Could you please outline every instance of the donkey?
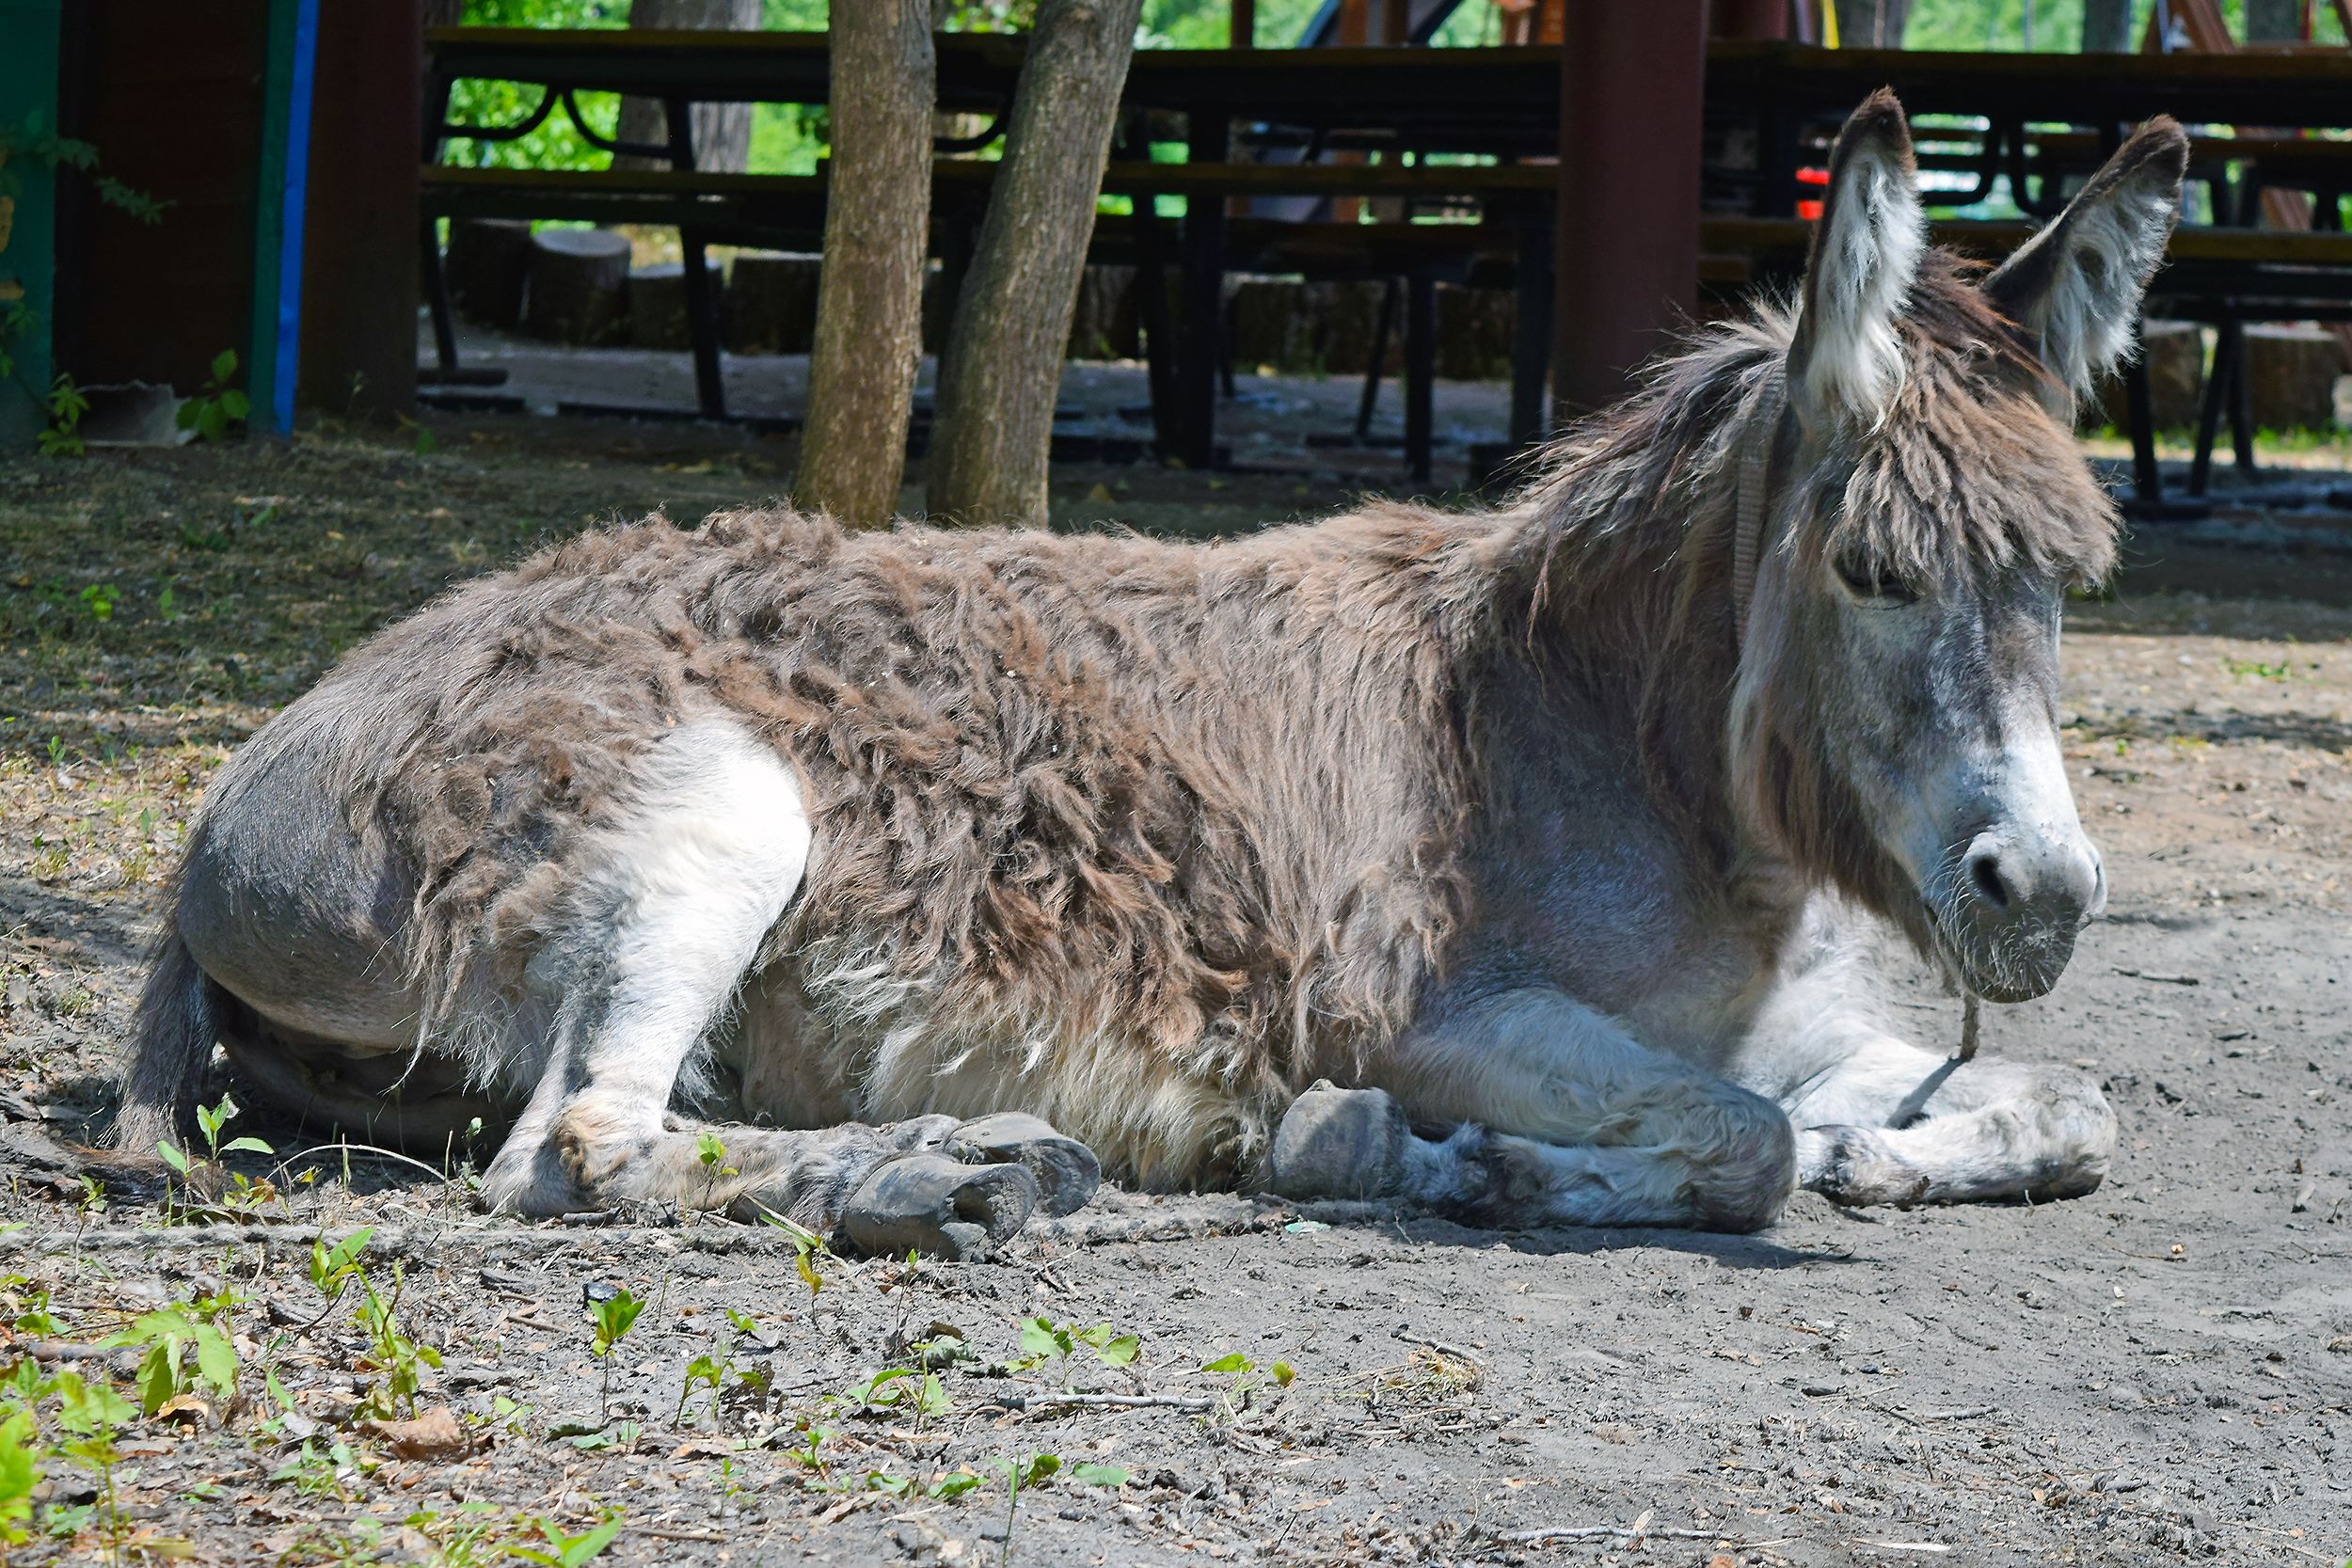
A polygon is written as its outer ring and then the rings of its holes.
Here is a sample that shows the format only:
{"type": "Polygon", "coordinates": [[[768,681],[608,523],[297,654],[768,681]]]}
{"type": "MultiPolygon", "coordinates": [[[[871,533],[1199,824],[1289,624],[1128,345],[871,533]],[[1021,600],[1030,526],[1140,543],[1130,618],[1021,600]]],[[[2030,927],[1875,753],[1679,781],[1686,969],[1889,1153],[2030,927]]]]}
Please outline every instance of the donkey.
{"type": "Polygon", "coordinates": [[[2081,1195],[2103,1180],[2116,1122],[2094,1083],[2062,1068],[1947,1056],[1894,1036],[1874,1008],[1884,936],[1904,938],[1969,998],[2013,1004],[2048,991],[2106,893],[2065,783],[2055,716],[2062,596],[2110,568],[2116,518],[2069,438],[2074,398],[2130,348],[2140,296],[2174,225],[2187,142],[2169,119],[2141,127],[2046,230],[1989,275],[1928,247],[1902,110],[1882,91],[1845,124],[1799,297],[1702,332],[1629,402],[1563,437],[1507,505],[1462,514],[1391,504],[1206,546],[1027,531],[850,531],[782,509],[592,531],[452,594],[373,639],[262,730],[220,773],[191,832],[123,1086],[118,1140],[145,1148],[184,1116],[216,1041],[253,1100],[435,1151],[476,1117],[504,1132],[480,1195],[491,1208],[537,1215],[641,1202],[783,1214],[861,1245],[966,1254],[1088,1200],[1103,1169],[1149,1188],[1243,1184],[1439,1206],[1486,1223],[1764,1227],[1800,1187],[1854,1206],[2081,1195]]]}

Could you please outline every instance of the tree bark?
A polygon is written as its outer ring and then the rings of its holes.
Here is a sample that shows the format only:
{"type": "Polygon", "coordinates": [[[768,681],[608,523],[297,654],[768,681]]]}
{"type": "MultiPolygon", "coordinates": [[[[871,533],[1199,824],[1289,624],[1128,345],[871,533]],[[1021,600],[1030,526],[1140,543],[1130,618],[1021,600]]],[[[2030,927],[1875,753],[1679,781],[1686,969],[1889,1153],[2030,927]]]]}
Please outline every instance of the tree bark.
{"type": "Polygon", "coordinates": [[[857,526],[878,526],[895,515],[902,478],[913,390],[921,356],[935,77],[930,0],[835,0],[828,22],[832,56],[832,160],[804,440],[794,493],[797,503],[857,526]]]}
{"type": "MultiPolygon", "coordinates": [[[[630,0],[629,26],[636,29],[758,30],[762,23],[762,0],[630,0]]],[[[698,170],[740,173],[747,168],[753,112],[751,103],[706,103],[692,109],[692,132],[698,170]]],[[[624,96],[618,111],[617,140],[660,145],[666,142],[666,116],[660,101],[624,96]]],[[[616,155],[612,162],[615,168],[662,168],[667,161],[616,155]]]]}
{"type": "Polygon", "coordinates": [[[1846,48],[1901,48],[1911,0],[1834,0],[1839,29],[1839,46],[1846,48]]]}
{"type": "Polygon", "coordinates": [[[2084,0],[2082,33],[2080,48],[2083,53],[2131,53],[2133,49],[2132,33],[2132,0],[2084,0]]]}
{"type": "Polygon", "coordinates": [[[1134,46],[1142,0],[1041,0],[1016,92],[1005,150],[941,367],[928,498],[930,511],[965,522],[1044,524],[1053,409],[1117,109],[1134,46]]]}

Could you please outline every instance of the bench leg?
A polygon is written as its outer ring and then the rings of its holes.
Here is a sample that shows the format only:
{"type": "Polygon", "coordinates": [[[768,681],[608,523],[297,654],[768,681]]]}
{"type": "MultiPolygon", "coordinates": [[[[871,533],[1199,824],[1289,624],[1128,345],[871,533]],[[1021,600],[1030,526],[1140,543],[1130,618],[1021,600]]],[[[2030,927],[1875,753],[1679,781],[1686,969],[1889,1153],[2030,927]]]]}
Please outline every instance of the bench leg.
{"type": "Polygon", "coordinates": [[[2152,386],[2144,361],[2135,356],[2124,367],[2127,411],[2133,449],[2136,499],[2140,506],[2153,509],[2163,504],[2162,483],[2154,440],[2152,386]]]}
{"type": "MultiPolygon", "coordinates": [[[[1187,351],[1181,361],[1179,398],[1181,413],[1181,455],[1186,466],[1202,470],[1214,466],[1218,370],[1222,360],[1221,344],[1225,216],[1222,199],[1197,196],[1187,199],[1185,223],[1184,325],[1187,351]]],[[[1196,109],[1188,118],[1189,162],[1223,164],[1229,156],[1230,124],[1221,108],[1196,109]]]]}
{"type": "Polygon", "coordinates": [[[461,366],[444,263],[438,240],[437,221],[429,216],[421,221],[420,231],[420,270],[426,289],[437,363],[437,380],[445,385],[459,381],[461,366]]]}
{"type": "Polygon", "coordinates": [[[1436,334],[1435,280],[1425,270],[1408,275],[1406,343],[1406,441],[1412,481],[1424,485],[1432,479],[1433,411],[1436,334]]]}
{"type": "Polygon", "coordinates": [[[1507,440],[1514,456],[1538,444],[1547,434],[1546,395],[1551,357],[1555,296],[1554,261],[1555,235],[1549,212],[1540,222],[1531,221],[1519,230],[1517,261],[1517,309],[1512,355],[1512,392],[1507,440]]]}
{"type": "Polygon", "coordinates": [[[1386,368],[1388,347],[1394,329],[1399,292],[1397,281],[1391,279],[1385,282],[1370,348],[1370,353],[1355,425],[1355,438],[1360,444],[1369,440],[1386,368]]]}
{"type": "Polygon", "coordinates": [[[1147,382],[1156,455],[1165,458],[1181,454],[1181,420],[1177,404],[1178,351],[1168,293],[1167,226],[1156,211],[1156,198],[1141,197],[1136,209],[1137,250],[1135,284],[1138,315],[1145,341],[1147,382]]]}
{"type": "MultiPolygon", "coordinates": [[[[2213,452],[2233,371],[2228,346],[2230,327],[2226,322],[2218,328],[2212,377],[2201,393],[2188,494],[2201,498],[2209,493],[2213,452]]],[[[2144,378],[2145,368],[2135,361],[2134,369],[2144,378]]]]}
{"type": "MultiPolygon", "coordinates": [[[[706,237],[698,230],[680,229],[681,256],[695,372],[698,410],[704,419],[724,420],[727,417],[723,378],[717,300],[708,267],[706,237]]],[[[663,100],[666,140],[672,170],[691,171],[697,166],[692,137],[692,103],[687,99],[674,97],[663,100]]]]}
{"type": "Polygon", "coordinates": [[[2259,477],[2254,448],[2255,428],[2251,412],[2249,366],[2244,324],[2233,321],[2226,329],[2230,336],[2233,370],[2230,385],[2230,415],[2233,433],[2234,463],[2241,482],[2251,483],[2259,477]]]}
{"type": "Polygon", "coordinates": [[[698,410],[705,419],[721,421],[728,418],[723,378],[717,294],[707,260],[705,241],[698,231],[681,231],[682,264],[694,366],[698,410]]]}

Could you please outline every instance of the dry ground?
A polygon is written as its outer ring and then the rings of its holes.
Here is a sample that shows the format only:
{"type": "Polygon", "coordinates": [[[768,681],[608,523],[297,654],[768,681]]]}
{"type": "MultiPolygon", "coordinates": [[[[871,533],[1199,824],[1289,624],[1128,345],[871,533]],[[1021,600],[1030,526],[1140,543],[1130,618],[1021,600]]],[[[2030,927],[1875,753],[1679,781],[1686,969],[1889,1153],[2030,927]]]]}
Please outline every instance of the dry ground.
{"type": "MultiPolygon", "coordinates": [[[[364,633],[450,582],[584,523],[663,506],[679,518],[773,491],[782,448],[683,430],[572,430],[562,447],[520,423],[441,423],[437,453],[345,439],[0,466],[0,1167],[8,1170],[0,1364],[134,1386],[144,1352],[103,1343],[139,1315],[209,1293],[237,1360],[233,1402],[188,1370],[153,1387],[194,1396],[167,1415],[114,1419],[113,1517],[96,1462],[51,1453],[14,1561],[175,1553],[207,1562],[443,1561],[586,1560],[598,1520],[620,1521],[597,1561],[1054,1563],[1535,1561],[1677,1563],[2343,1563],[2352,1545],[2352,561],[2185,550],[2143,534],[2113,601],[2074,606],[2067,638],[2067,744],[2086,816],[2108,850],[2115,903],[2053,998],[1987,1019],[1986,1049],[2091,1065],[2125,1126],[2116,1175],[2094,1197],[2064,1204],[1845,1216],[1807,1196],[1770,1235],[1741,1240],[1668,1231],[1477,1233],[1443,1223],[1224,1201],[1136,1204],[982,1266],[809,1260],[773,1230],[486,1225],[441,1176],[336,1152],[232,1162],[270,1191],[173,1217],[134,1192],[93,1194],[42,1162],[99,1108],[158,890],[203,784],[230,748],[364,633]],[[358,1227],[389,1339],[372,1338],[365,1289],[314,1285],[310,1239],[358,1227]],[[420,1443],[362,1425],[405,1371],[459,1424],[420,1443]],[[585,1297],[615,1287],[647,1305],[610,1358],[596,1357],[585,1297]],[[1024,1350],[1023,1319],[1139,1337],[1127,1347],[1024,1350]],[[1066,1386],[1147,1403],[1051,1404],[1066,1386]],[[1003,1469],[1061,1467],[1014,1496],[1003,1469]],[[924,1360],[938,1381],[867,1379],[924,1360]]],[[[1185,530],[1237,527],[1342,499],[1314,480],[1104,470],[1057,476],[1063,515],[1185,530]]],[[[1895,1004],[1925,1040],[1951,1037],[1956,1009],[1914,979],[1895,1004]]],[[[0,1427],[0,1532],[23,1479],[0,1427]]],[[[72,1441],[51,1397],[42,1440],[72,1441]]]]}

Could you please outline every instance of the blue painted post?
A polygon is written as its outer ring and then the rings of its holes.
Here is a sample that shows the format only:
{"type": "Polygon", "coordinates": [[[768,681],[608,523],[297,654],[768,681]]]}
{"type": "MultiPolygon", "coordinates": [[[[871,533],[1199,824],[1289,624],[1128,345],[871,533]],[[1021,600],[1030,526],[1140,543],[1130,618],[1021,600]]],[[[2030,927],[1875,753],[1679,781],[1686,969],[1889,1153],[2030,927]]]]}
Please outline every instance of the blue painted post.
{"type": "Polygon", "coordinates": [[[246,360],[253,428],[280,436],[291,432],[298,356],[310,127],[319,0],[272,0],[263,122],[255,204],[256,224],[252,327],[246,360]]]}

